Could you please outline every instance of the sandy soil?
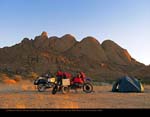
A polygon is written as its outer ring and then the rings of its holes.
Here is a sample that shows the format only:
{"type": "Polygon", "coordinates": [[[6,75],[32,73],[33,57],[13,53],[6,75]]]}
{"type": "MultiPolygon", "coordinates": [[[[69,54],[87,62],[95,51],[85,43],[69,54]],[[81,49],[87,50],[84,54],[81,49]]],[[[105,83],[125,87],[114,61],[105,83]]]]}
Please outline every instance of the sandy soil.
{"type": "Polygon", "coordinates": [[[80,90],[77,93],[72,90],[71,92],[67,94],[57,93],[56,95],[52,95],[51,93],[51,89],[49,89],[44,92],[38,92],[34,85],[30,82],[28,81],[24,81],[19,83],[13,84],[0,84],[0,109],[14,109],[18,108],[25,109],[76,109],[74,108],[83,109],[121,109],[129,109],[127,108],[132,109],[138,108],[142,109],[146,108],[150,109],[150,86],[145,84],[144,89],[145,87],[145,92],[143,93],[115,93],[111,92],[112,85],[96,86],[94,86],[94,92],[87,94],[80,90]]]}

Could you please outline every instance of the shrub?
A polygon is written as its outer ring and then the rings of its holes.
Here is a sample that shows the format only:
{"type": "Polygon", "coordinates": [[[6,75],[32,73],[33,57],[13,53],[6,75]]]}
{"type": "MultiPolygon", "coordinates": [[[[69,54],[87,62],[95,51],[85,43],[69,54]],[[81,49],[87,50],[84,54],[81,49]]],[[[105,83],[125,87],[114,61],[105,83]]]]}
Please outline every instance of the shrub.
{"type": "Polygon", "coordinates": [[[28,77],[31,79],[29,80],[35,80],[38,76],[38,74],[34,72],[31,72],[28,77]]]}

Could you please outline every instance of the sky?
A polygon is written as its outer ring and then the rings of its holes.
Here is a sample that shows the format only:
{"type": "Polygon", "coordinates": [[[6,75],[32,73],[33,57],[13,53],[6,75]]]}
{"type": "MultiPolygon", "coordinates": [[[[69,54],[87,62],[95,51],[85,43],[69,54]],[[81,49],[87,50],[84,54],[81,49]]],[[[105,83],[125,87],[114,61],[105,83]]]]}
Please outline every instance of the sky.
{"type": "Polygon", "coordinates": [[[94,36],[101,44],[105,40],[109,39],[112,40],[122,47],[122,48],[127,49],[131,56],[140,62],[146,65],[150,64],[150,31],[150,0],[0,0],[0,48],[8,46],[8,47],[21,42],[23,38],[28,37],[26,38],[33,39],[44,31],[46,31],[49,37],[54,36],[61,37],[66,34],[71,34],[79,41],[88,36],[94,36]]]}

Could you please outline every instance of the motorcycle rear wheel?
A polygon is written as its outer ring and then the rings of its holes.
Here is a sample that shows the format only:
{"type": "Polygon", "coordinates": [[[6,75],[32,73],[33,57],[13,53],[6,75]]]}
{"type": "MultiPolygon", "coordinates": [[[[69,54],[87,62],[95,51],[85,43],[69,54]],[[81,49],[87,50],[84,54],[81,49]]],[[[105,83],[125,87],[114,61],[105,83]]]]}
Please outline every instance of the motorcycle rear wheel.
{"type": "Polygon", "coordinates": [[[62,89],[61,89],[63,94],[69,93],[70,90],[68,86],[63,86],[62,89]]]}
{"type": "Polygon", "coordinates": [[[46,90],[46,86],[43,84],[38,84],[38,86],[37,87],[39,92],[44,92],[46,90]]]}

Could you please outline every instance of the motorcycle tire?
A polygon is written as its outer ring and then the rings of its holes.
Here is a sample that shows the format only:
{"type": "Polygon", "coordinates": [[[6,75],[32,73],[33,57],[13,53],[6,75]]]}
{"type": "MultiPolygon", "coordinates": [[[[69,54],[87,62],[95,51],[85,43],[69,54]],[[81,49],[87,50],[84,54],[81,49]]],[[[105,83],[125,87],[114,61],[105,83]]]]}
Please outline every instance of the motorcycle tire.
{"type": "Polygon", "coordinates": [[[46,90],[46,86],[43,84],[38,84],[37,88],[39,92],[44,92],[46,90]]]}
{"type": "Polygon", "coordinates": [[[52,93],[53,95],[57,93],[58,87],[56,86],[54,86],[52,90],[52,93]]]}
{"type": "Polygon", "coordinates": [[[83,86],[83,90],[85,93],[89,93],[93,92],[93,85],[91,83],[87,82],[88,83],[84,83],[83,86]]]}
{"type": "Polygon", "coordinates": [[[69,91],[69,87],[64,87],[63,85],[62,89],[61,89],[63,94],[69,93],[70,89],[69,91]]]}

